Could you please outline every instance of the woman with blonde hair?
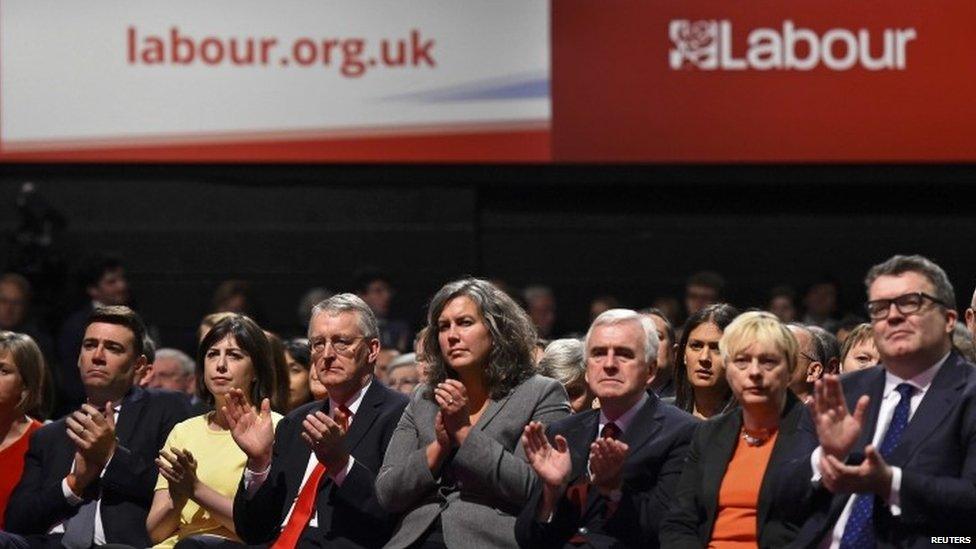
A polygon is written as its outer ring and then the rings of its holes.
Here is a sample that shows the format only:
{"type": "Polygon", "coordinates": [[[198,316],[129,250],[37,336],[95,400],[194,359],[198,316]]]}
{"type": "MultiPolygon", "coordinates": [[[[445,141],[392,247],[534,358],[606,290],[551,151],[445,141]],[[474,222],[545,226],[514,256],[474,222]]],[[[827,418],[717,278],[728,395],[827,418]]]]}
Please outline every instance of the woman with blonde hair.
{"type": "Polygon", "coordinates": [[[806,409],[789,389],[791,374],[797,366],[798,344],[791,331],[770,313],[754,311],[742,314],[727,326],[719,343],[720,351],[726,363],[726,378],[739,407],[704,422],[694,436],[670,511],[661,525],[661,547],[785,547],[794,539],[805,519],[813,492],[809,474],[809,456],[819,443],[813,433],[799,427],[806,409]]]}

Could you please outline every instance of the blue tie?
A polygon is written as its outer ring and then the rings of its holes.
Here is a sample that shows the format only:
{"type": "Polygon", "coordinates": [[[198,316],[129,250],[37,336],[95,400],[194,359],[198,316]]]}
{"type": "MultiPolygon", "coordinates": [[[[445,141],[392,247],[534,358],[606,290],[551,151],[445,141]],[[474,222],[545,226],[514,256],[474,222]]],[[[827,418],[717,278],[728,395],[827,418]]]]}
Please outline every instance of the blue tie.
{"type": "MultiPolygon", "coordinates": [[[[856,497],[846,524],[840,544],[840,549],[866,549],[876,547],[873,522],[873,512],[874,494],[860,494],[856,497]]],[[[896,406],[890,423],[882,441],[879,451],[880,455],[887,461],[897,447],[908,423],[910,414],[910,401],[915,387],[905,383],[896,386],[896,390],[902,397],[896,406]]]]}

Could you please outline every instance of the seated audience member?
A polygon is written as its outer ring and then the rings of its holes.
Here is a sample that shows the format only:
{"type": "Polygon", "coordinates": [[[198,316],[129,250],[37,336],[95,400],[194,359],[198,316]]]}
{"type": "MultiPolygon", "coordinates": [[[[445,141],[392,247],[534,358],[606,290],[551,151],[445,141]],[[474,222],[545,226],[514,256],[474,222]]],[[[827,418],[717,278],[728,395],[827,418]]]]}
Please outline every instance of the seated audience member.
{"type": "Polygon", "coordinates": [[[585,380],[586,364],[584,357],[583,343],[579,340],[574,338],[556,339],[546,347],[545,352],[539,364],[539,372],[543,375],[559,381],[567,393],[572,411],[576,413],[591,409],[595,396],[590,389],[585,380]]]}
{"type": "Polygon", "coordinates": [[[957,322],[954,327],[952,335],[953,348],[961,354],[967,361],[976,362],[976,342],[974,342],[973,334],[961,323],[957,322]]]}
{"type": "Polygon", "coordinates": [[[285,353],[289,374],[289,392],[288,411],[293,410],[310,402],[315,399],[310,389],[310,371],[311,365],[310,350],[308,340],[304,338],[296,338],[285,342],[285,353]]]}
{"type": "Polygon", "coordinates": [[[414,341],[414,349],[415,359],[417,363],[421,383],[427,383],[429,370],[429,366],[424,351],[423,343],[426,336],[427,329],[426,326],[420,329],[417,334],[414,341]]]}
{"type": "Polygon", "coordinates": [[[770,292],[766,309],[777,317],[781,322],[788,323],[795,321],[797,312],[796,303],[796,294],[792,287],[784,285],[774,287],[770,292]]]}
{"type": "Polygon", "coordinates": [[[290,377],[284,343],[280,337],[269,331],[265,330],[264,332],[269,342],[271,352],[273,371],[273,391],[269,398],[273,411],[283,414],[289,410],[288,405],[290,390],[290,377]]]}
{"type": "Polygon", "coordinates": [[[866,320],[860,316],[852,314],[848,314],[841,318],[838,328],[834,333],[840,346],[842,346],[853,330],[858,326],[866,322],[866,320]]]}
{"type": "Polygon", "coordinates": [[[146,358],[146,364],[137,370],[133,380],[133,384],[143,387],[147,387],[151,380],[153,373],[153,366],[156,356],[156,345],[153,339],[147,334],[143,340],[143,353],[146,358]]]}
{"type": "MultiPolygon", "coordinates": [[[[164,389],[178,392],[184,394],[190,401],[192,408],[196,411],[202,401],[196,394],[196,367],[193,359],[186,354],[179,350],[170,348],[162,348],[157,351],[148,383],[145,387],[155,389],[164,389]]],[[[209,408],[204,408],[199,413],[205,413],[209,408]]]]}
{"type": "Polygon", "coordinates": [[[312,363],[328,392],[328,400],[312,402],[292,411],[274,430],[266,405],[256,412],[237,390],[228,407],[233,438],[247,456],[247,463],[234,503],[234,522],[238,536],[249,544],[274,543],[274,547],[379,547],[388,539],[397,519],[378,505],[375,479],[388,443],[408,399],[372,379],[373,368],[380,349],[378,327],[372,311],[360,298],[348,293],[336,295],[314,306],[308,328],[312,363]]]}
{"type": "Polygon", "coordinates": [[[514,520],[538,481],[518,446],[522,428],[531,421],[550,422],[570,414],[566,394],[557,381],[535,374],[531,352],[537,336],[528,316],[508,295],[482,279],[464,279],[447,283],[431,300],[424,346],[430,366],[430,382],[415,392],[402,416],[388,448],[376,485],[379,502],[388,512],[404,514],[386,548],[392,549],[414,547],[515,547],[514,520]]]}
{"type": "Polygon", "coordinates": [[[86,395],[84,386],[79,376],[77,366],[78,352],[87,326],[88,318],[95,308],[106,306],[123,306],[129,303],[130,295],[124,268],[119,259],[109,255],[98,254],[85,258],[79,270],[79,279],[90,301],[67,317],[61,327],[57,342],[59,359],[58,364],[59,368],[55,376],[58,382],[57,393],[57,406],[53,417],[60,417],[76,409],[85,401],[86,395]]]}
{"type": "Polygon", "coordinates": [[[416,387],[420,384],[420,377],[419,368],[416,362],[414,353],[409,353],[397,357],[389,366],[387,372],[389,387],[397,391],[406,395],[411,395],[416,387]]]}
{"type": "Polygon", "coordinates": [[[840,363],[841,345],[837,337],[832,333],[818,326],[807,326],[815,337],[819,339],[824,352],[823,357],[824,360],[823,365],[824,375],[828,374],[832,374],[836,375],[840,373],[840,363]]]}
{"type": "Polygon", "coordinates": [[[874,340],[872,326],[868,322],[853,328],[843,345],[841,353],[841,373],[848,373],[877,365],[880,359],[874,340]]]}
{"type": "Polygon", "coordinates": [[[589,312],[589,321],[591,322],[602,313],[608,310],[620,307],[620,302],[615,296],[607,294],[595,297],[590,303],[589,312]]]}
{"type": "Polygon", "coordinates": [[[674,398],[675,390],[673,372],[676,352],[675,347],[675,331],[670,321],[661,310],[654,308],[648,308],[640,311],[641,314],[646,316],[652,320],[657,330],[659,343],[656,373],[651,379],[649,389],[655,392],[660,398],[674,398]]]}
{"type": "Polygon", "coordinates": [[[673,378],[675,382],[675,397],[674,404],[679,408],[700,418],[705,419],[729,410],[736,404],[726,379],[724,362],[720,353],[718,344],[725,328],[738,314],[738,310],[727,304],[712,304],[702,308],[690,316],[684,327],[678,346],[673,378]]]}
{"type": "Polygon", "coordinates": [[[812,396],[814,383],[823,377],[825,368],[826,352],[822,340],[816,336],[810,327],[797,323],[792,323],[787,326],[793,334],[798,344],[798,359],[797,368],[791,369],[792,377],[790,384],[790,388],[803,403],[812,396]]]}
{"type": "Polygon", "coordinates": [[[797,368],[798,346],[793,334],[770,312],[746,312],[727,327],[719,344],[726,364],[726,375],[739,406],[734,410],[706,421],[694,436],[676,493],[661,527],[661,547],[786,547],[792,542],[804,520],[813,495],[812,486],[801,474],[817,441],[809,431],[797,429],[807,410],[789,389],[792,371],[797,368]]]}
{"type": "Polygon", "coordinates": [[[211,312],[216,313],[226,312],[254,316],[255,312],[254,301],[250,283],[244,280],[231,279],[223,281],[217,286],[212,297],[211,304],[211,312]]]}
{"type": "Polygon", "coordinates": [[[585,338],[586,380],[590,389],[600,399],[601,409],[582,412],[552,423],[548,429],[535,420],[524,428],[521,442],[527,459],[540,481],[516,523],[516,536],[521,547],[658,547],[658,524],[672,500],[691,437],[698,423],[691,415],[661,402],[657,396],[646,391],[648,380],[655,374],[658,339],[652,320],[631,310],[611,309],[595,319],[585,338]]]}
{"type": "Polygon", "coordinates": [[[379,329],[381,349],[403,351],[408,349],[410,341],[410,328],[404,320],[390,318],[390,306],[395,292],[390,278],[385,274],[375,270],[364,269],[355,273],[355,292],[370,308],[376,317],[379,329]]]}
{"type": "Polygon", "coordinates": [[[376,380],[387,385],[387,371],[389,366],[401,353],[395,349],[381,349],[380,353],[377,358],[374,374],[376,380]]]}
{"type": "Polygon", "coordinates": [[[77,362],[87,397],[80,409],[36,431],[31,438],[23,475],[8,503],[5,526],[11,532],[32,537],[38,543],[60,544],[70,549],[113,543],[144,547],[151,544],[144,526],[158,472],[154,461],[171,428],[188,416],[189,408],[185,397],[171,392],[147,390],[132,385],[135,371],[147,362],[142,348],[145,328],[140,318],[129,308],[122,306],[98,307],[93,311],[85,329],[77,362]]]}
{"type": "Polygon", "coordinates": [[[954,291],[943,269],[925,257],[897,255],[871,268],[866,276],[867,306],[882,367],[865,369],[838,378],[831,375],[817,383],[812,422],[820,443],[811,456],[812,480],[820,485],[818,504],[797,537],[798,547],[926,547],[936,541],[935,536],[948,540],[976,537],[976,390],[976,367],[952,350],[951,331],[957,319],[954,291]]]}
{"type": "Polygon", "coordinates": [[[322,383],[318,375],[318,371],[314,364],[312,364],[309,373],[309,389],[313,397],[313,400],[321,400],[328,397],[328,391],[322,383]]]}
{"type": "Polygon", "coordinates": [[[720,274],[710,271],[702,271],[693,274],[686,280],[685,297],[685,304],[686,314],[689,319],[705,307],[720,302],[726,281],[720,274]]]}
{"type": "Polygon", "coordinates": [[[3,515],[14,487],[20,479],[31,434],[43,426],[40,422],[28,416],[28,412],[38,406],[43,393],[45,378],[44,360],[40,350],[31,337],[25,334],[4,331],[0,331],[0,529],[4,528],[3,515]]]}
{"type": "Polygon", "coordinates": [[[835,332],[839,324],[834,315],[837,310],[839,287],[837,282],[829,278],[822,278],[809,286],[803,298],[803,303],[805,310],[805,314],[802,320],[802,324],[807,325],[819,326],[831,332],[835,332]]]}
{"type": "Polygon", "coordinates": [[[211,328],[222,320],[231,316],[236,313],[226,312],[219,312],[206,315],[200,322],[197,332],[197,343],[201,342],[211,328]]]}
{"type": "Polygon", "coordinates": [[[537,332],[539,338],[548,339],[557,335],[556,320],[557,306],[553,290],[549,286],[539,285],[533,285],[525,288],[522,293],[522,297],[525,303],[525,309],[537,332]]]}
{"type": "MultiPolygon", "coordinates": [[[[182,540],[206,535],[210,542],[224,540],[241,541],[235,533],[233,517],[233,499],[245,466],[246,456],[235,443],[230,433],[228,420],[223,411],[230,393],[235,389],[242,391],[251,407],[269,406],[274,380],[270,344],[263,331],[246,316],[234,314],[215,325],[200,344],[197,360],[204,368],[197,381],[198,389],[211,412],[179,422],[171,431],[156,462],[159,472],[151,507],[145,524],[155,547],[172,547],[182,540]]],[[[277,424],[281,416],[272,412],[272,423],[277,424]]]]}
{"type": "Polygon", "coordinates": [[[48,332],[40,327],[37,321],[33,316],[31,308],[33,293],[31,284],[25,277],[15,273],[7,273],[0,276],[0,331],[8,331],[28,335],[33,339],[43,354],[47,370],[52,371],[57,357],[53,340],[48,332]]]}

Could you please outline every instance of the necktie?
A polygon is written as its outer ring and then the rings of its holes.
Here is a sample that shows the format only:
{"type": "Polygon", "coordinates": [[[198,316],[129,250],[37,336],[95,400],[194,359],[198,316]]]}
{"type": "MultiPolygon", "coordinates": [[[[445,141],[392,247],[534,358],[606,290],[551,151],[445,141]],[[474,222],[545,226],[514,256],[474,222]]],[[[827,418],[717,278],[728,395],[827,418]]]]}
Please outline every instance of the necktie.
{"type": "MultiPolygon", "coordinates": [[[[874,494],[858,494],[856,498],[842,536],[840,545],[841,549],[864,549],[876,547],[873,522],[873,514],[874,494]]],[[[881,444],[879,451],[880,455],[887,460],[894,452],[909,421],[911,397],[915,388],[909,384],[901,383],[895,389],[901,396],[881,444]]]]}
{"type": "Polygon", "coordinates": [[[70,518],[65,526],[65,530],[62,540],[62,545],[68,549],[86,549],[92,546],[94,534],[94,526],[97,506],[99,499],[95,499],[82,504],[76,515],[70,518]]]}
{"type": "MultiPolygon", "coordinates": [[[[303,531],[308,524],[314,508],[319,485],[326,471],[325,466],[319,461],[302,487],[291,515],[278,538],[270,549],[294,549],[303,531]]],[[[343,404],[337,407],[344,415],[341,424],[343,431],[347,431],[352,412],[343,404]]]]}
{"type": "Polygon", "coordinates": [[[601,432],[601,437],[615,440],[619,439],[622,432],[619,426],[618,426],[613,422],[608,422],[603,428],[601,432]]]}

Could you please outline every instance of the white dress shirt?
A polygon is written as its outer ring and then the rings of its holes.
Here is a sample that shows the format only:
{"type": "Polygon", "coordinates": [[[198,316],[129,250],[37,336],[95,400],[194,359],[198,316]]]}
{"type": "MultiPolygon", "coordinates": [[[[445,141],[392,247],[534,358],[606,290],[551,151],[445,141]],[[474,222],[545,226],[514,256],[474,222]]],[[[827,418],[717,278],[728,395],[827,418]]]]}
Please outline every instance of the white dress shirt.
{"type": "MultiPolygon", "coordinates": [[[[948,357],[948,353],[932,366],[910,379],[902,379],[886,370],[885,380],[879,412],[872,441],[875,448],[879,448],[897,405],[902,398],[895,389],[899,384],[906,383],[916,388],[910,399],[909,423],[935,377],[948,357]]],[[[857,495],[853,495],[849,499],[830,534],[826,536],[819,546],[823,549],[839,549],[844,530],[857,495]]],[[[891,514],[896,517],[901,514],[900,501],[900,488],[902,471],[900,467],[892,466],[892,479],[890,493],[887,503],[891,514]]],[[[813,482],[819,482],[821,476],[819,461],[823,451],[819,446],[810,457],[813,470],[813,482]]]]}

